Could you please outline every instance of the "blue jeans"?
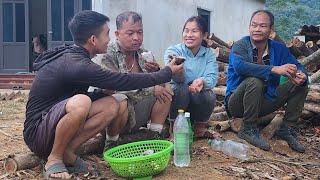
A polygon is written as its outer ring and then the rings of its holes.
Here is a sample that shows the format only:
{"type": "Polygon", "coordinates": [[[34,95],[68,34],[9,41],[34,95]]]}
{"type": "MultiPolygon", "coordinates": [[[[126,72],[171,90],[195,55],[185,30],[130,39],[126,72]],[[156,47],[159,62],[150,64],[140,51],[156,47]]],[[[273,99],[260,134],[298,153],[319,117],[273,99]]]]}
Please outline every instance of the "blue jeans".
{"type": "Polygon", "coordinates": [[[211,89],[205,89],[198,93],[194,94],[190,93],[187,84],[174,84],[172,87],[174,94],[170,109],[169,120],[173,122],[176,118],[178,114],[178,109],[182,109],[186,111],[190,112],[192,122],[207,122],[209,119],[213,111],[215,105],[216,97],[214,93],[211,89]]]}

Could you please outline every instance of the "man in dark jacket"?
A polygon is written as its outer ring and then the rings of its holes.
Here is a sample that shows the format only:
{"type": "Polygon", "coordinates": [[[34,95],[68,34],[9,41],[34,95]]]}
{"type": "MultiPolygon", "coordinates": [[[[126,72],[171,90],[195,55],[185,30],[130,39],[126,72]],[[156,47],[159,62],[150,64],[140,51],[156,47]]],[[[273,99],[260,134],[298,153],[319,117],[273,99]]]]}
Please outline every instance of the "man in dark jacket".
{"type": "Polygon", "coordinates": [[[107,23],[110,19],[103,15],[93,11],[82,11],[74,16],[69,25],[75,44],[71,46],[58,47],[52,50],[48,50],[37,58],[34,64],[34,68],[37,72],[36,76],[31,89],[26,109],[26,120],[24,124],[24,139],[30,150],[42,158],[47,158],[47,162],[45,166],[45,175],[49,178],[60,178],[65,179],[70,177],[70,172],[86,172],[89,166],[74,153],[79,146],[108,126],[118,113],[118,104],[112,96],[98,98],[87,94],[87,90],[90,85],[104,89],[119,90],[130,90],[152,86],[170,81],[172,74],[182,70],[182,65],[177,66],[174,61],[167,67],[155,73],[143,74],[123,74],[109,71],[102,69],[91,61],[92,57],[99,53],[105,53],[109,40],[109,29],[107,23]]]}
{"type": "Polygon", "coordinates": [[[257,124],[260,118],[275,111],[281,107],[285,107],[285,114],[282,125],[276,133],[278,137],[288,142],[289,146],[294,150],[300,152],[305,152],[304,147],[296,140],[288,126],[288,124],[296,122],[301,114],[308,89],[307,86],[307,73],[303,66],[293,57],[288,49],[282,44],[268,39],[274,23],[274,16],[268,11],[260,10],[253,13],[249,28],[250,36],[245,37],[234,44],[229,58],[229,62],[226,97],[225,102],[229,115],[236,117],[243,117],[244,122],[243,126],[238,134],[240,138],[244,139],[253,145],[265,150],[270,150],[269,144],[264,140],[260,136],[257,124]],[[286,83],[279,85],[281,75],[289,79],[286,83]]]}

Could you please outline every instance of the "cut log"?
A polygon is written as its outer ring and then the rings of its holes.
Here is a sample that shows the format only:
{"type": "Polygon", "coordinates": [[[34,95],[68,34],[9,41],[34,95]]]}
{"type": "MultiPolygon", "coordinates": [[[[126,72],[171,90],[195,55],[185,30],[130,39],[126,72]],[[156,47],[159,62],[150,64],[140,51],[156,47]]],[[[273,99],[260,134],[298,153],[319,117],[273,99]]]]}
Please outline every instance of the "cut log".
{"type": "Polygon", "coordinates": [[[217,61],[224,62],[224,63],[228,63],[229,61],[230,49],[226,48],[227,47],[223,47],[221,48],[217,47],[215,50],[215,54],[217,58],[217,61]]]}
{"type": "Polygon", "coordinates": [[[263,129],[261,133],[263,138],[267,139],[271,139],[275,133],[280,127],[281,123],[282,125],[284,115],[282,114],[277,114],[267,126],[263,129]]]}
{"type": "Polygon", "coordinates": [[[295,56],[297,58],[301,57],[303,54],[294,44],[293,42],[289,42],[287,45],[287,46],[294,57],[295,56]]]}
{"type": "Polygon", "coordinates": [[[219,87],[215,87],[214,86],[213,91],[216,95],[225,96],[226,94],[226,86],[217,86],[219,87]]]}
{"type": "Polygon", "coordinates": [[[301,116],[299,116],[303,119],[308,119],[312,117],[312,115],[313,117],[315,113],[311,112],[307,110],[303,109],[302,112],[301,116]]]}
{"type": "Polygon", "coordinates": [[[230,46],[230,50],[231,49],[234,43],[234,41],[229,41],[227,42],[228,46],[229,48],[230,46]]]}
{"type": "Polygon", "coordinates": [[[320,113],[320,105],[315,103],[308,103],[310,102],[304,104],[304,109],[315,113],[320,113]]]}
{"type": "Polygon", "coordinates": [[[220,71],[218,80],[217,85],[220,86],[225,86],[226,84],[227,77],[225,73],[223,72],[221,72],[220,71]]]}
{"type": "Polygon", "coordinates": [[[226,47],[230,49],[231,47],[225,42],[219,38],[214,35],[214,33],[212,33],[209,39],[213,40],[219,44],[226,47]]]}
{"type": "Polygon", "coordinates": [[[214,129],[215,130],[221,132],[228,130],[230,128],[230,124],[228,120],[226,121],[209,121],[210,127],[211,125],[214,129]]]}
{"type": "Polygon", "coordinates": [[[309,41],[305,44],[307,48],[312,49],[313,52],[317,51],[319,48],[313,41],[309,41]]]}
{"type": "Polygon", "coordinates": [[[13,173],[20,170],[33,168],[41,164],[41,159],[32,153],[28,153],[30,154],[18,155],[9,155],[7,159],[5,159],[4,166],[6,173],[13,173]]]}
{"type": "Polygon", "coordinates": [[[302,65],[306,65],[310,63],[313,63],[320,64],[320,49],[318,49],[318,50],[309,56],[304,58],[300,60],[300,62],[302,65]]]}
{"type": "Polygon", "coordinates": [[[298,45],[297,43],[297,47],[303,54],[303,55],[307,57],[308,56],[314,53],[314,51],[313,50],[306,47],[305,43],[304,43],[301,41],[299,41],[298,45]]]}
{"type": "Polygon", "coordinates": [[[235,118],[231,120],[229,124],[230,124],[231,130],[235,132],[239,132],[243,124],[243,119],[241,118],[235,118]]]}
{"type": "MultiPolygon", "coordinates": [[[[41,164],[41,159],[33,153],[28,153],[30,154],[17,155],[17,156],[13,155],[9,155],[8,158],[5,159],[4,166],[6,173],[12,173],[20,170],[29,169],[33,168],[41,164]]],[[[103,150],[104,144],[104,140],[105,140],[104,136],[99,135],[89,140],[81,146],[77,152],[77,154],[81,155],[97,153],[101,153],[103,150]]]]}
{"type": "Polygon", "coordinates": [[[224,121],[228,119],[228,116],[226,111],[222,111],[224,112],[213,113],[211,114],[210,119],[212,121],[224,121]]]}
{"type": "Polygon", "coordinates": [[[216,113],[222,112],[225,111],[225,107],[223,106],[219,106],[221,107],[215,107],[213,112],[216,113]]]}
{"type": "Polygon", "coordinates": [[[311,79],[311,83],[315,83],[319,82],[320,78],[320,71],[319,69],[316,73],[312,74],[311,79]]]}
{"type": "Polygon", "coordinates": [[[223,62],[218,61],[218,68],[219,72],[226,72],[228,68],[228,64],[223,62]]]}
{"type": "Polygon", "coordinates": [[[309,101],[316,103],[319,103],[320,101],[320,93],[319,92],[315,92],[309,91],[307,95],[306,100],[309,101]]]}
{"type": "Polygon", "coordinates": [[[98,135],[94,138],[92,138],[87,141],[87,142],[80,146],[76,153],[79,155],[85,155],[94,154],[98,153],[98,154],[103,152],[104,145],[105,141],[105,136],[101,135],[98,135]]]}
{"type": "Polygon", "coordinates": [[[206,40],[208,47],[210,47],[214,49],[220,47],[221,48],[225,46],[219,44],[213,40],[211,39],[206,39],[206,40]]]}
{"type": "Polygon", "coordinates": [[[315,84],[311,84],[309,88],[311,90],[309,91],[320,92],[320,85],[315,84]]]}

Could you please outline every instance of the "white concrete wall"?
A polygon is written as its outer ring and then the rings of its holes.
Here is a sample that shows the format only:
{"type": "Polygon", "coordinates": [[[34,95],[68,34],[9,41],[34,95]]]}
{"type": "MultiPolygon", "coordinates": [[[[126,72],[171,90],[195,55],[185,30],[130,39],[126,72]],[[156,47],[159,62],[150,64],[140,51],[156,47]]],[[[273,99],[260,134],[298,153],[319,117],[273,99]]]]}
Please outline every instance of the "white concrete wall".
{"type": "Polygon", "coordinates": [[[162,59],[164,51],[168,46],[182,42],[181,41],[181,35],[183,26],[186,19],[194,15],[198,15],[197,8],[205,9],[211,12],[210,17],[211,20],[210,25],[210,31],[223,40],[227,41],[231,40],[235,41],[247,34],[250,17],[255,10],[264,9],[264,5],[263,1],[255,0],[93,0],[93,10],[100,12],[108,16],[110,20],[111,37],[114,41],[115,21],[116,16],[122,12],[128,10],[134,11],[140,13],[142,16],[144,28],[144,48],[153,51],[157,59],[162,59]]]}

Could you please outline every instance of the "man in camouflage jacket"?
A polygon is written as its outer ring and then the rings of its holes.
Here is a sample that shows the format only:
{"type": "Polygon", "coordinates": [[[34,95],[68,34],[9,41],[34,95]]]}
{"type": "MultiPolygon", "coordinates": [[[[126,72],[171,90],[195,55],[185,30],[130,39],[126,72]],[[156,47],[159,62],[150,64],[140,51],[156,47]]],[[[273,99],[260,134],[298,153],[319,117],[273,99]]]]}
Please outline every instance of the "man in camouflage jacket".
{"type": "MultiPolygon", "coordinates": [[[[164,84],[148,88],[130,91],[113,92],[113,95],[120,104],[119,114],[117,118],[113,123],[106,131],[106,145],[107,147],[110,141],[117,141],[119,137],[119,134],[126,133],[135,132],[141,127],[146,126],[149,120],[151,120],[150,126],[150,130],[161,134],[162,129],[170,108],[173,93],[168,84],[164,84]]],[[[106,53],[96,59],[102,67],[112,71],[115,71],[123,73],[146,73],[158,71],[160,69],[158,64],[152,59],[148,59],[142,56],[143,53],[148,51],[141,48],[143,37],[142,20],[140,15],[134,12],[124,12],[117,16],[116,21],[117,27],[117,31],[115,32],[117,40],[109,45],[106,53]]]]}

